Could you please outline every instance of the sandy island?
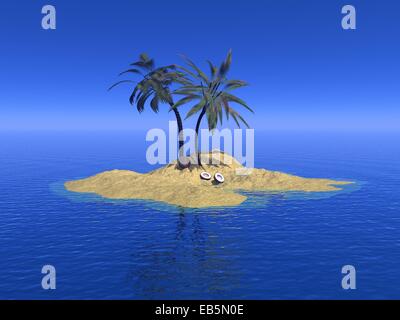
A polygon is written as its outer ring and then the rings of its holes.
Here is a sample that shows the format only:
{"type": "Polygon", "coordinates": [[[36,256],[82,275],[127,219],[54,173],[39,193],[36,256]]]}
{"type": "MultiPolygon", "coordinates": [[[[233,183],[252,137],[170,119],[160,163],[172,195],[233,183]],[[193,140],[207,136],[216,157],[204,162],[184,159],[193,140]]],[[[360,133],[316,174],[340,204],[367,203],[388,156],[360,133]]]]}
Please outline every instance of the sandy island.
{"type": "Polygon", "coordinates": [[[84,179],[66,182],[65,187],[68,191],[87,193],[95,193],[105,198],[116,199],[143,199],[160,201],[179,206],[195,208],[219,206],[235,206],[240,204],[248,198],[236,191],[292,191],[315,192],[341,190],[336,186],[352,183],[347,181],[339,181],[324,179],[305,178],[279,172],[262,169],[252,169],[251,173],[247,175],[244,167],[232,157],[218,150],[208,153],[202,153],[203,168],[193,165],[189,168],[180,171],[174,162],[156,170],[143,174],[127,170],[115,170],[103,172],[84,179]],[[206,171],[213,175],[218,171],[224,175],[226,181],[222,184],[218,184],[212,179],[207,181],[200,178],[201,171],[206,171]]]}

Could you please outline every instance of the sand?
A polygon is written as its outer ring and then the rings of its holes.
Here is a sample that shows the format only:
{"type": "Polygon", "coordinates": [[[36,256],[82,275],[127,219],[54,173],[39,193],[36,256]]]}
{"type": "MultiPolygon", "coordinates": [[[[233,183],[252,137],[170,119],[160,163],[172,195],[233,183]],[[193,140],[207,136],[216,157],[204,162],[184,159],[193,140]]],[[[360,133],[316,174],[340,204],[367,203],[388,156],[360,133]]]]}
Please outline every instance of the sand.
{"type": "Polygon", "coordinates": [[[275,171],[270,171],[263,169],[253,169],[249,172],[238,162],[233,157],[218,150],[202,154],[203,168],[193,165],[189,168],[181,170],[177,168],[175,161],[159,169],[143,174],[127,170],[115,170],[103,172],[84,179],[66,182],[65,187],[68,191],[87,193],[94,193],[108,199],[143,199],[159,201],[178,206],[194,208],[222,206],[235,206],[240,204],[248,198],[237,191],[253,191],[278,192],[295,191],[310,192],[333,191],[340,190],[339,186],[352,183],[348,181],[339,181],[324,179],[305,178],[275,171]],[[213,175],[218,171],[224,175],[225,180],[224,184],[218,184],[212,179],[208,181],[200,178],[201,171],[206,171],[213,175]]]}

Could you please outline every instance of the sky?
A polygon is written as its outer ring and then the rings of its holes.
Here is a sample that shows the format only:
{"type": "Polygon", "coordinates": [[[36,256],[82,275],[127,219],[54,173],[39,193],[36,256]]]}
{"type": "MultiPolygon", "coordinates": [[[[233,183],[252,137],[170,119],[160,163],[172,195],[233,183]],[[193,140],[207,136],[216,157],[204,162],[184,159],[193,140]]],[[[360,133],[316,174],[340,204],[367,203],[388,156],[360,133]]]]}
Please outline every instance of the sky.
{"type": "MultiPolygon", "coordinates": [[[[142,52],[147,52],[160,65],[182,62],[178,54],[185,54],[207,71],[206,59],[220,63],[230,48],[233,52],[233,61],[229,76],[247,81],[249,86],[235,92],[255,110],[254,116],[245,110],[241,113],[255,130],[368,131],[399,131],[400,109],[400,42],[400,1],[342,1],[248,0],[244,1],[210,0],[126,1],[121,0],[87,1],[67,0],[25,1],[1,1],[0,8],[0,130],[120,130],[165,128],[174,117],[165,106],[157,116],[149,108],[141,115],[127,103],[131,88],[122,86],[108,93],[107,88],[118,79],[118,73],[124,70],[142,52]],[[343,30],[341,26],[341,7],[351,3],[357,10],[357,30],[343,30]],[[56,30],[45,30],[41,28],[42,6],[50,4],[56,7],[56,30]]],[[[194,119],[186,122],[186,126],[194,126],[194,119]]],[[[181,109],[184,116],[188,106],[181,109]]]]}

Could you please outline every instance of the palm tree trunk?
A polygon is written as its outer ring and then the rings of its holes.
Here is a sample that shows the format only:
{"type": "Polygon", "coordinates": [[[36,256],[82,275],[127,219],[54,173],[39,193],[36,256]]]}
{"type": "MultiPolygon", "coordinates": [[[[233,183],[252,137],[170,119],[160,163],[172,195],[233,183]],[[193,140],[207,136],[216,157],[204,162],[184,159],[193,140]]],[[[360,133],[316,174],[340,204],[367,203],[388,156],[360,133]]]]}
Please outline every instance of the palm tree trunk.
{"type": "Polygon", "coordinates": [[[200,152],[198,148],[198,135],[200,127],[201,121],[206,112],[206,107],[203,107],[202,112],[201,112],[197,121],[195,130],[196,134],[195,139],[195,150],[197,154],[197,159],[199,167],[200,166],[202,166],[201,161],[201,156],[200,152]]]}
{"type": "MultiPolygon", "coordinates": [[[[191,163],[185,164],[184,165],[181,161],[184,155],[183,152],[184,142],[183,129],[183,125],[181,117],[179,112],[176,108],[172,108],[175,114],[178,128],[178,148],[179,146],[178,153],[178,164],[180,168],[185,168],[191,165],[189,164],[191,163]]],[[[172,103],[171,108],[173,105],[172,103]]]]}

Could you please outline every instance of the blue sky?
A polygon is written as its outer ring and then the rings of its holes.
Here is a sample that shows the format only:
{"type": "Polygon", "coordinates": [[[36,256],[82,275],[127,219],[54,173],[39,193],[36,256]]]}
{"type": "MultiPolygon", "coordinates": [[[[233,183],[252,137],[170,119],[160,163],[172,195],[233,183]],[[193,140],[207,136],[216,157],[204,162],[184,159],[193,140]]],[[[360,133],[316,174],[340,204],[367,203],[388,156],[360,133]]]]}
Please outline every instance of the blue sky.
{"type": "Polygon", "coordinates": [[[145,129],[155,127],[166,127],[168,119],[175,119],[165,108],[158,116],[148,110],[140,115],[128,105],[129,87],[122,87],[107,93],[107,87],[118,79],[117,75],[143,51],[153,56],[159,65],[180,62],[178,54],[184,53],[205,68],[204,60],[209,59],[219,63],[229,49],[233,49],[233,63],[230,76],[248,81],[251,85],[237,93],[250,104],[256,113],[252,115],[243,110],[243,114],[254,129],[303,130],[378,131],[399,130],[400,110],[400,97],[399,82],[400,68],[399,57],[400,5],[398,1],[268,1],[264,0],[230,1],[226,0],[112,1],[15,1],[1,2],[0,9],[0,37],[1,45],[0,74],[0,129],[53,129],[82,130],[145,129]],[[341,7],[346,4],[355,5],[357,12],[357,30],[342,30],[341,25],[341,7]],[[41,7],[46,4],[53,4],[57,10],[57,30],[41,29],[41,7]]]}

